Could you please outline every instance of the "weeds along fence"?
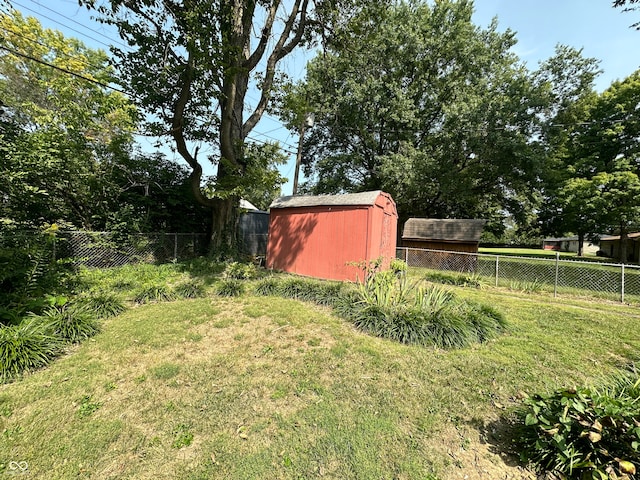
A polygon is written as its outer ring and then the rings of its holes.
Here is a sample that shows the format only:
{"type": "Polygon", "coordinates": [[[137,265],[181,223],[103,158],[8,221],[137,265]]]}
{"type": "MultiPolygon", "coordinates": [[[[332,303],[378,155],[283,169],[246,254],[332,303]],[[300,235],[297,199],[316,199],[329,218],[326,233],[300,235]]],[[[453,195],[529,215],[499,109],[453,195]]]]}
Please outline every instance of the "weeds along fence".
{"type": "Polygon", "coordinates": [[[40,245],[53,260],[68,259],[79,265],[103,268],[135,263],[164,263],[176,260],[184,260],[205,254],[206,235],[197,233],[153,233],[124,235],[110,232],[58,231],[47,242],[41,232],[29,232],[21,231],[8,234],[0,234],[0,245],[6,248],[12,245],[40,245]]]}
{"type": "Polygon", "coordinates": [[[522,257],[490,254],[455,252],[408,248],[397,248],[397,258],[404,260],[409,266],[425,270],[416,272],[422,276],[457,283],[471,283],[478,282],[519,291],[553,293],[554,297],[564,295],[585,296],[619,301],[625,303],[640,303],[640,266],[575,260],[561,260],[557,254],[555,258],[522,257]],[[444,277],[442,272],[449,272],[444,277]]]}

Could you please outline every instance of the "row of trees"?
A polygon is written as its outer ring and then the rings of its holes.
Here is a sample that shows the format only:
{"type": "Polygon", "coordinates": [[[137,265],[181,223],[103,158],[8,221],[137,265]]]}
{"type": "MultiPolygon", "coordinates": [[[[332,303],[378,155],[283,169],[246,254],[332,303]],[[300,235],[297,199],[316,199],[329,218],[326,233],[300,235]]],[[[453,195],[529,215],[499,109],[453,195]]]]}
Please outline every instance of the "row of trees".
{"type": "Polygon", "coordinates": [[[2,193],[0,217],[22,222],[66,221],[85,228],[98,229],[137,224],[138,229],[200,230],[210,224],[214,249],[234,244],[238,200],[243,196],[264,209],[284,181],[276,167],[285,160],[276,146],[251,144],[247,137],[269,107],[297,132],[305,112],[314,111],[317,124],[304,139],[305,191],[312,193],[334,193],[382,189],[394,195],[402,220],[411,216],[488,218],[491,232],[500,235],[509,221],[521,231],[548,234],[619,232],[624,236],[640,222],[637,106],[640,102],[639,73],[613,84],[604,93],[595,92],[594,81],[599,72],[598,62],[569,47],[559,45],[554,56],[531,72],[513,52],[515,33],[498,31],[497,20],[485,29],[472,24],[472,0],[418,1],[294,0],[290,2],[234,0],[228,2],[153,0],[143,2],[82,0],[103,21],[116,27],[128,48],[113,49],[111,58],[15,14],[0,16],[4,39],[0,45],[0,98],[2,102],[0,155],[2,175],[10,180],[2,193]],[[317,47],[318,55],[309,63],[305,80],[291,84],[277,70],[282,59],[304,46],[317,47]],[[162,154],[141,154],[135,145],[135,133],[141,130],[167,139],[189,168],[169,162],[162,154]],[[203,179],[204,162],[213,163],[217,175],[203,179]],[[260,98],[248,109],[247,93],[252,91],[260,98]],[[216,153],[202,156],[202,144],[216,153]]]}

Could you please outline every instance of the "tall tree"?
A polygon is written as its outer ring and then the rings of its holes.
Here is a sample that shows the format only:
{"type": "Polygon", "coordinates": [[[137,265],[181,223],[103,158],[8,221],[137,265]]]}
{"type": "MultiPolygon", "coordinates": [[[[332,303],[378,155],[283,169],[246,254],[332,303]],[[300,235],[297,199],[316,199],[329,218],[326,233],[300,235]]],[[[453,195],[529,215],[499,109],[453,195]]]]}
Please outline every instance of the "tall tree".
{"type": "Polygon", "coordinates": [[[321,31],[340,17],[342,6],[352,3],[347,0],[294,0],[285,3],[278,0],[233,0],[221,2],[217,0],[148,0],[141,2],[118,0],[102,3],[98,0],[79,0],[84,4],[98,11],[103,21],[115,25],[130,49],[113,49],[123,83],[134,95],[138,104],[150,115],[152,128],[156,133],[170,136],[176,149],[191,168],[190,178],[194,196],[198,202],[212,209],[213,215],[212,247],[235,244],[235,222],[241,189],[248,164],[244,141],[260,119],[268,105],[281,60],[300,46],[310,44],[314,34],[321,31]],[[218,147],[220,156],[208,157],[217,167],[214,195],[208,197],[202,187],[202,160],[193,142],[205,141],[218,147]],[[254,88],[259,98],[256,105],[247,113],[247,93],[254,88]]]}
{"type": "Polygon", "coordinates": [[[306,187],[313,192],[331,193],[383,188],[395,197],[401,216],[462,217],[488,217],[498,226],[505,210],[524,217],[523,205],[534,203],[529,186],[537,170],[537,145],[532,139],[537,128],[536,116],[541,98],[526,70],[509,50],[516,43],[513,32],[499,33],[495,22],[485,30],[472,24],[473,2],[444,0],[434,3],[400,2],[387,6],[371,6],[330,37],[329,48],[310,63],[305,84],[298,87],[315,112],[316,124],[305,140],[305,172],[310,181],[306,187]]]}
{"type": "Polygon", "coordinates": [[[595,79],[600,74],[599,63],[596,59],[583,57],[582,51],[567,46],[557,45],[555,55],[540,64],[540,68],[535,72],[536,82],[548,93],[548,106],[542,114],[541,142],[544,147],[545,161],[540,173],[541,180],[540,184],[542,201],[538,210],[543,233],[554,235],[577,234],[579,238],[579,249],[581,249],[586,235],[590,233],[596,233],[589,187],[585,186],[583,182],[573,182],[576,175],[576,153],[575,148],[579,133],[589,120],[590,112],[598,96],[595,90],[595,79]]]}
{"type": "Polygon", "coordinates": [[[105,210],[99,212],[101,203],[96,201],[104,187],[104,164],[100,161],[107,152],[114,152],[130,142],[136,119],[136,108],[123,94],[105,88],[113,79],[113,69],[109,66],[104,52],[87,48],[78,40],[64,38],[60,32],[42,28],[38,21],[16,13],[0,15],[0,28],[3,34],[0,44],[0,98],[2,102],[0,129],[0,170],[3,179],[0,203],[0,216],[24,223],[38,223],[65,220],[79,227],[92,228],[96,217],[104,218],[105,210]]]}

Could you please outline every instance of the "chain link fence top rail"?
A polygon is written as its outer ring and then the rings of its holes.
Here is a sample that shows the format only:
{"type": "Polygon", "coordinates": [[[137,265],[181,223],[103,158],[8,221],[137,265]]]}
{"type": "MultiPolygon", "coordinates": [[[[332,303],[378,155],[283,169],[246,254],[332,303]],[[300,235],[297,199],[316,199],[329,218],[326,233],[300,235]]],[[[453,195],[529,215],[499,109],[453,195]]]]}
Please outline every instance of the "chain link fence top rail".
{"type": "Polygon", "coordinates": [[[91,267],[97,267],[102,268],[120,266],[133,263],[164,263],[175,260],[183,260],[196,257],[203,254],[206,242],[206,235],[193,233],[157,233],[126,235],[119,235],[107,232],[98,232],[65,231],[57,233],[56,242],[56,258],[74,258],[76,263],[91,267]]]}
{"type": "Polygon", "coordinates": [[[398,248],[396,252],[397,258],[404,260],[408,266],[425,269],[424,276],[429,279],[430,271],[448,272],[496,286],[522,291],[537,292],[547,291],[557,295],[562,294],[593,297],[632,303],[640,303],[640,266],[573,260],[562,260],[557,256],[553,258],[523,257],[489,254],[456,252],[409,248],[398,248]]]}

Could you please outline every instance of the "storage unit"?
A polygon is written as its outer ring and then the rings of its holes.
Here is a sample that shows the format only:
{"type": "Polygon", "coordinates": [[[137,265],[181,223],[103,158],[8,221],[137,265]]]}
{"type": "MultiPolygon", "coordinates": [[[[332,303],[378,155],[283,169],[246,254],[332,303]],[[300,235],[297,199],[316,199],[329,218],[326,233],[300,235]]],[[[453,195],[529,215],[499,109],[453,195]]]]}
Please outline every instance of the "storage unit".
{"type": "Polygon", "coordinates": [[[292,196],[278,198],[270,205],[270,220],[266,263],[268,268],[319,278],[354,281],[362,277],[362,271],[353,263],[373,261],[381,257],[385,268],[395,256],[397,224],[396,205],[390,195],[381,191],[373,191],[344,195],[292,196]]]}
{"type": "Polygon", "coordinates": [[[475,271],[477,263],[477,255],[480,237],[486,221],[481,219],[445,219],[411,218],[405,223],[402,236],[402,246],[409,248],[405,253],[405,259],[408,265],[441,270],[451,270],[463,272],[475,271]],[[460,252],[464,253],[469,255],[460,255],[460,252]]]}
{"type": "Polygon", "coordinates": [[[486,220],[480,219],[444,219],[410,218],[404,225],[402,237],[402,243],[404,247],[473,253],[477,253],[480,239],[486,220]]]}

